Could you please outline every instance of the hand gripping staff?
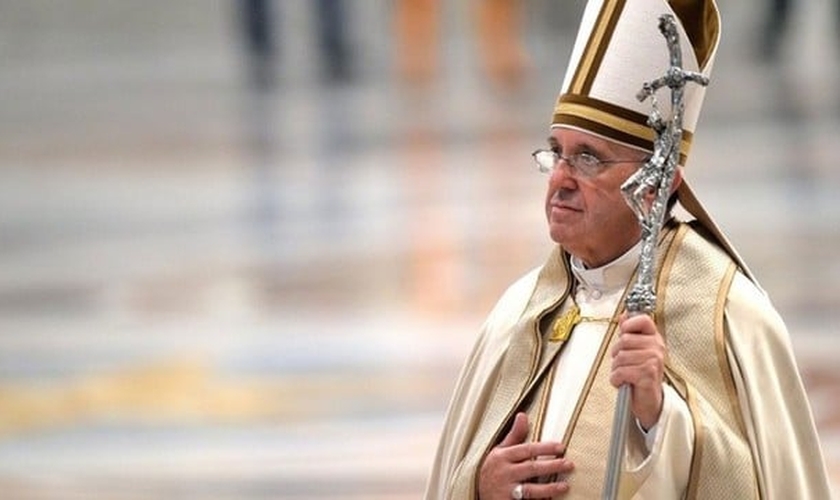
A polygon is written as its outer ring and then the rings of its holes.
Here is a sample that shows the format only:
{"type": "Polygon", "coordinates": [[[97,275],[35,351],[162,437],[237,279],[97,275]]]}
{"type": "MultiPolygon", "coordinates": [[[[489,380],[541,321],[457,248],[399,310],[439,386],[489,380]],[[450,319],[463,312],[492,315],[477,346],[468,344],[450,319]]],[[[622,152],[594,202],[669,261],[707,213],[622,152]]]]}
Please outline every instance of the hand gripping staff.
{"type": "MultiPolygon", "coordinates": [[[[654,284],[656,265],[656,245],[666,212],[672,184],[679,161],[684,107],[684,87],[690,81],[704,86],[708,85],[709,79],[702,74],[683,70],[679,36],[673,16],[665,13],[659,19],[659,29],[666,40],[670,55],[670,67],[665,75],[645,84],[637,96],[640,102],[650,97],[653,106],[647,122],[655,134],[653,154],[636,173],[627,179],[621,187],[625,199],[636,215],[641,228],[642,244],[636,280],[625,300],[626,310],[631,314],[651,314],[655,311],[656,298],[654,284]],[[671,90],[671,116],[665,120],[659,110],[655,92],[666,85],[671,90]],[[651,203],[649,194],[656,194],[651,203]]],[[[630,385],[624,384],[619,389],[614,417],[602,499],[615,500],[617,496],[630,412],[630,385]]]]}

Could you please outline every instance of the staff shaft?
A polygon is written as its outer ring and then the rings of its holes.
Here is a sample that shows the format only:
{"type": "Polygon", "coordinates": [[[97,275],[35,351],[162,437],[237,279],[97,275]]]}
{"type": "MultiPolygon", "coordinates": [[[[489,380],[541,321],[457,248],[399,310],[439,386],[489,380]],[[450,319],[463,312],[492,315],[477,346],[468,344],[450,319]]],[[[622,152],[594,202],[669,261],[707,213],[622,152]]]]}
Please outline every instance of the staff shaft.
{"type": "MultiPolygon", "coordinates": [[[[636,215],[641,228],[642,244],[636,280],[625,300],[625,307],[629,314],[653,314],[656,304],[654,281],[656,270],[656,247],[667,210],[668,201],[679,161],[682,130],[684,86],[690,81],[703,85],[708,85],[708,79],[700,74],[683,70],[679,36],[673,16],[666,14],[659,18],[659,27],[668,45],[670,57],[670,67],[665,75],[651,82],[645,83],[637,97],[641,101],[651,97],[653,107],[648,122],[655,132],[654,150],[650,159],[620,187],[626,200],[636,215]],[[655,92],[662,87],[668,87],[671,92],[671,114],[667,120],[663,119],[657,105],[655,92]],[[651,204],[648,197],[651,193],[655,195],[651,204]]],[[[617,500],[627,433],[631,415],[631,386],[623,383],[618,392],[602,497],[605,500],[617,500]]]]}

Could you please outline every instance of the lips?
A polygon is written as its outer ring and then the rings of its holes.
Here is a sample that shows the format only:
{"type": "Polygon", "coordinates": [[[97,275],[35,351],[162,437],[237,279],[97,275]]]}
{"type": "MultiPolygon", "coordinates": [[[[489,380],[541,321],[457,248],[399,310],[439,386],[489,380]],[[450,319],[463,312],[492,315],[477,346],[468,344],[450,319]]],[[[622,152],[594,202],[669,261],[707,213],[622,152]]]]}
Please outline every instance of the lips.
{"type": "Polygon", "coordinates": [[[582,211],[581,209],[566,203],[554,201],[550,206],[553,212],[554,210],[562,211],[571,211],[578,212],[582,211]]]}

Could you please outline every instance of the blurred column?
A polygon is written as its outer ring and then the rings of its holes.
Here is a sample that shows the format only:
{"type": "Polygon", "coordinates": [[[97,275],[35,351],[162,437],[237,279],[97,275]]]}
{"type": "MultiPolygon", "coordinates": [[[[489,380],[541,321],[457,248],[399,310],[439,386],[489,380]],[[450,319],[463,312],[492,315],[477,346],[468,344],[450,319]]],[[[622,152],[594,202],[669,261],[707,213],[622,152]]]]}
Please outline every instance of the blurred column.
{"type": "Polygon", "coordinates": [[[513,88],[522,83],[529,64],[527,54],[523,42],[522,34],[524,18],[523,0],[476,0],[474,4],[478,43],[485,72],[495,83],[505,88],[513,88]]]}
{"type": "Polygon", "coordinates": [[[397,0],[395,7],[395,14],[394,23],[396,46],[396,63],[399,76],[405,83],[416,85],[427,85],[436,77],[438,66],[440,2],[436,0],[397,0]]]}
{"type": "Polygon", "coordinates": [[[409,244],[408,257],[407,302],[424,316],[443,315],[455,315],[464,311],[464,263],[464,233],[453,213],[458,209],[447,196],[449,177],[446,167],[445,151],[439,133],[422,128],[406,130],[404,150],[400,152],[404,159],[402,166],[404,185],[408,190],[408,197],[411,201],[406,218],[413,223],[407,227],[409,244]]]}
{"type": "MultiPolygon", "coordinates": [[[[516,86],[522,81],[529,64],[523,41],[524,2],[520,0],[473,0],[470,12],[474,20],[474,30],[484,73],[495,83],[506,88],[516,86]]],[[[440,44],[441,4],[440,0],[398,0],[395,7],[395,17],[396,61],[398,74],[404,82],[414,85],[427,85],[437,77],[440,44]]]]}

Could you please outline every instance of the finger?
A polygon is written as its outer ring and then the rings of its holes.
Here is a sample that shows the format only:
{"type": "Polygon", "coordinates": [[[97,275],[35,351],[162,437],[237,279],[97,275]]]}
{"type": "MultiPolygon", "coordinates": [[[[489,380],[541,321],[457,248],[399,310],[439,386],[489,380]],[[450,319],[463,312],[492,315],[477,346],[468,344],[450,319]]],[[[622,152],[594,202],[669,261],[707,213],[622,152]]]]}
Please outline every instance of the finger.
{"type": "Polygon", "coordinates": [[[623,333],[633,333],[643,335],[653,335],[658,331],[653,320],[649,315],[643,314],[639,314],[635,315],[629,316],[619,322],[620,331],[623,333]]]}
{"type": "Polygon", "coordinates": [[[643,370],[647,370],[646,366],[649,365],[653,368],[663,365],[664,356],[659,352],[653,349],[646,349],[644,350],[622,350],[613,355],[612,365],[612,369],[637,367],[643,370]]]}
{"type": "Polygon", "coordinates": [[[563,443],[550,441],[534,442],[508,448],[508,453],[507,458],[514,463],[531,460],[540,457],[561,457],[565,450],[563,443]]]}
{"type": "Polygon", "coordinates": [[[528,499],[535,499],[552,498],[565,493],[569,490],[568,482],[561,480],[555,482],[542,484],[534,483],[523,483],[523,498],[528,499]]]}
{"type": "Polygon", "coordinates": [[[520,412],[515,417],[512,427],[499,446],[503,447],[507,447],[519,444],[524,443],[528,435],[528,419],[526,413],[520,412]]]}
{"type": "Polygon", "coordinates": [[[614,368],[610,375],[610,383],[616,387],[625,384],[644,389],[662,384],[663,374],[661,369],[651,363],[647,363],[639,366],[625,367],[614,368]]]}
{"type": "Polygon", "coordinates": [[[542,458],[544,459],[528,460],[519,463],[513,466],[514,477],[521,478],[520,481],[526,481],[541,477],[549,477],[558,474],[564,474],[569,472],[573,469],[573,465],[570,460],[563,458],[542,458]]]}
{"type": "Polygon", "coordinates": [[[614,357],[620,352],[643,350],[649,350],[653,352],[660,352],[664,353],[667,349],[661,337],[657,335],[653,336],[625,333],[618,338],[611,349],[611,355],[614,357]]]}
{"type": "Polygon", "coordinates": [[[626,333],[622,335],[615,345],[620,349],[629,350],[651,349],[664,350],[666,347],[661,337],[657,335],[650,335],[626,333]]]}

